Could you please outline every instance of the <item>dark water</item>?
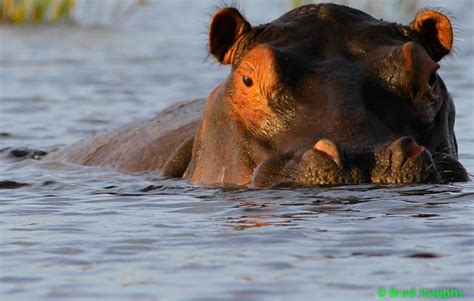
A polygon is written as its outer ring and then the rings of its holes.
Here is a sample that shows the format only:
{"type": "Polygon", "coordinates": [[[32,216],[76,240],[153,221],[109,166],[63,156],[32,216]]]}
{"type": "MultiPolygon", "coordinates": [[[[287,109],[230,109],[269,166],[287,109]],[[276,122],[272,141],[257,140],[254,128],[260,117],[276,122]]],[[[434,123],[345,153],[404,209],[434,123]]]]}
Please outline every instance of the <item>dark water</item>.
{"type": "MultiPolygon", "coordinates": [[[[58,163],[48,163],[30,159],[13,161],[4,150],[0,164],[0,300],[387,300],[377,298],[377,288],[454,288],[463,290],[467,300],[474,300],[474,229],[473,212],[474,186],[473,182],[449,185],[419,185],[396,187],[352,186],[348,187],[257,191],[228,191],[205,189],[177,180],[162,180],[158,174],[126,175],[107,168],[90,168],[58,163]]],[[[98,26],[0,28],[0,149],[28,147],[48,151],[100,130],[149,116],[175,101],[205,95],[229,70],[206,60],[206,22],[214,4],[206,1],[152,1],[151,6],[139,11],[125,24],[98,26]]],[[[429,2],[451,9],[462,32],[458,31],[457,54],[444,61],[441,73],[455,99],[458,111],[456,127],[461,160],[470,172],[474,171],[473,105],[474,89],[473,2],[429,2]]],[[[241,4],[250,20],[255,23],[268,22],[290,8],[289,2],[247,1],[241,4]]],[[[414,11],[399,11],[387,1],[383,7],[373,7],[376,16],[406,22],[413,17],[414,11]]],[[[366,7],[369,1],[351,2],[366,7]]]]}

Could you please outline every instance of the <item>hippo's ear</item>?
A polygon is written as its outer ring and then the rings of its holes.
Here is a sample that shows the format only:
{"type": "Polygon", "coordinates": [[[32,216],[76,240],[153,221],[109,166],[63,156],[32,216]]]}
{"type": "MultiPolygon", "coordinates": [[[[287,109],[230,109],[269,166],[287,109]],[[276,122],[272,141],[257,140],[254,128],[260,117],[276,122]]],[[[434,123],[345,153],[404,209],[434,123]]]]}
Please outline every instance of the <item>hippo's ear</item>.
{"type": "Polygon", "coordinates": [[[443,14],[439,12],[431,10],[425,10],[418,13],[414,20],[411,22],[410,27],[421,35],[421,44],[423,45],[434,61],[438,61],[451,51],[453,44],[453,29],[449,18],[443,14]]]}
{"type": "Polygon", "coordinates": [[[225,64],[231,63],[233,58],[234,46],[241,36],[251,30],[251,26],[236,8],[230,7],[222,8],[215,12],[211,20],[209,31],[209,51],[220,63],[225,64]]]}

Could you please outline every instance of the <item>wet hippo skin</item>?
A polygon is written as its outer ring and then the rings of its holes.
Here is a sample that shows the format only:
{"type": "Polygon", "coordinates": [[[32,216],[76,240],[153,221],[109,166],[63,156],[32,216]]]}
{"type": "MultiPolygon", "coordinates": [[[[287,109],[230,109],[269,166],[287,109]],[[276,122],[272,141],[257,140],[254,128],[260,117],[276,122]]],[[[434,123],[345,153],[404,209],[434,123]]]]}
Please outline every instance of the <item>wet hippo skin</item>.
{"type": "Polygon", "coordinates": [[[310,186],[366,183],[385,184],[438,183],[468,180],[468,175],[457,159],[458,151],[454,130],[455,112],[453,100],[438,73],[439,61],[451,52],[453,44],[453,32],[450,20],[442,13],[432,10],[418,12],[411,24],[405,25],[378,20],[358,10],[333,4],[302,5],[268,24],[252,26],[237,9],[230,7],[219,8],[211,18],[209,29],[209,52],[220,63],[231,67],[229,75],[211,91],[207,98],[180,103],[166,109],[151,120],[141,121],[85,139],[49,155],[46,160],[58,160],[87,165],[109,165],[126,172],[161,171],[168,177],[181,177],[208,187],[236,186],[262,188],[281,185],[310,186]]]}

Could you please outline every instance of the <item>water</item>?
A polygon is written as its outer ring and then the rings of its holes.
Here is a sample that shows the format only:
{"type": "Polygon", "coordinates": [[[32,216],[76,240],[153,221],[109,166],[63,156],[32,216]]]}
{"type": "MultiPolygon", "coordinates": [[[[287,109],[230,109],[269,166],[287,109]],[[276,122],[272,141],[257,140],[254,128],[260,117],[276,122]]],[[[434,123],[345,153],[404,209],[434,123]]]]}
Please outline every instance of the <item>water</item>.
{"type": "MultiPolygon", "coordinates": [[[[463,290],[467,300],[474,298],[473,215],[474,186],[473,182],[448,185],[419,185],[379,188],[370,185],[330,188],[252,191],[228,191],[204,189],[179,180],[162,180],[158,174],[126,175],[107,168],[93,168],[31,160],[10,160],[4,151],[0,164],[0,182],[0,187],[9,189],[0,189],[0,300],[378,300],[377,288],[455,288],[463,290]]],[[[206,23],[214,2],[160,1],[138,11],[125,25],[97,26],[0,28],[0,148],[21,147],[50,150],[100,130],[150,116],[173,102],[205,95],[229,70],[206,60],[206,23]]],[[[456,128],[462,162],[470,172],[474,171],[474,142],[472,131],[474,86],[473,75],[474,41],[473,2],[431,2],[452,10],[462,31],[456,44],[457,54],[443,62],[442,74],[456,102],[458,112],[456,128]]],[[[291,8],[288,2],[245,1],[241,5],[254,24],[270,21],[291,8]]],[[[409,22],[414,12],[399,13],[390,8],[373,13],[378,17],[409,22]]],[[[368,1],[354,3],[363,7],[368,1]]]]}

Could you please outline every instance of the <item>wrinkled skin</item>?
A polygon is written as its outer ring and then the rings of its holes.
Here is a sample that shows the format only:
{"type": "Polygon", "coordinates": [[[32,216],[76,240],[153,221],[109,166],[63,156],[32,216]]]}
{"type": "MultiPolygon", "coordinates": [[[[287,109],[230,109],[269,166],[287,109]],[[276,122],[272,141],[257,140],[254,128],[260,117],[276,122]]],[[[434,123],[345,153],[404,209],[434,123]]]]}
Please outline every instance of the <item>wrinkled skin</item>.
{"type": "Polygon", "coordinates": [[[209,51],[220,63],[231,65],[231,72],[209,95],[202,110],[203,99],[176,106],[150,121],[139,123],[87,139],[77,144],[53,154],[48,158],[90,165],[112,165],[126,171],[162,170],[165,175],[185,178],[209,187],[237,186],[262,188],[280,185],[310,186],[366,183],[385,184],[436,183],[469,180],[466,171],[457,160],[458,153],[454,129],[455,111],[453,101],[437,72],[440,60],[451,52],[454,34],[449,19],[439,12],[428,10],[420,12],[409,26],[377,20],[362,12],[348,7],[330,4],[300,6],[270,23],[254,27],[234,8],[220,8],[212,16],[209,32],[209,51]],[[171,127],[166,121],[169,114],[173,115],[171,127]]]}

